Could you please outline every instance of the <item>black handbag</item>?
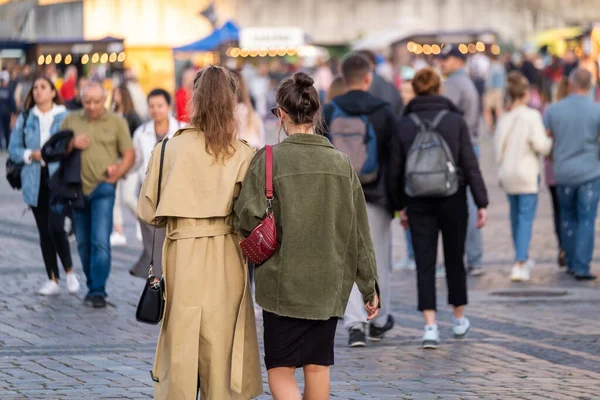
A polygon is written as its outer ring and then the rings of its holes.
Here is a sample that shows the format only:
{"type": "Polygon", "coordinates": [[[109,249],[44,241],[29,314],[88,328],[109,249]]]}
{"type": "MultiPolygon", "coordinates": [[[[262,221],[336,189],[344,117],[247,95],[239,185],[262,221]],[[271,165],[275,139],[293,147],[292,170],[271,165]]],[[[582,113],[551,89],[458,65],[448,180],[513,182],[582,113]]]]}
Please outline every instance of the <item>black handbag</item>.
{"type": "MultiPolygon", "coordinates": [[[[152,251],[148,277],[137,306],[136,315],[136,321],[154,325],[159,324],[163,317],[165,307],[164,288],[165,284],[163,276],[157,283],[155,280],[155,276],[153,272],[154,258],[154,250],[156,227],[155,221],[152,243],[152,251]]],[[[162,143],[159,172],[156,206],[157,208],[160,201],[160,196],[164,158],[165,150],[168,138],[165,138],[162,143]]]]}
{"type": "MultiPolygon", "coordinates": [[[[20,190],[22,187],[21,174],[24,163],[16,163],[9,157],[6,162],[6,178],[13,189],[20,190]]],[[[23,114],[23,134],[22,132],[23,140],[24,145],[25,143],[25,127],[29,112],[25,111],[23,114]]]]}

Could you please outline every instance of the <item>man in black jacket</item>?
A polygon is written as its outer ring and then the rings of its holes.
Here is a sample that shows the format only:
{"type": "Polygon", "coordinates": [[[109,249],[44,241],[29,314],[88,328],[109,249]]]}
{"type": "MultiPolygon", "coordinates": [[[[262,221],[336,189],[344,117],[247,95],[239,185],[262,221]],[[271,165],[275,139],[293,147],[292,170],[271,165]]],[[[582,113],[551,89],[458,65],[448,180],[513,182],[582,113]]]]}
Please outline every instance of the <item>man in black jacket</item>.
{"type": "Polygon", "coordinates": [[[390,105],[386,102],[374,96],[368,92],[373,80],[373,65],[363,54],[351,53],[344,58],[341,69],[348,90],[346,94],[337,97],[324,108],[326,134],[335,145],[336,132],[332,128],[333,116],[341,110],[348,118],[364,117],[368,119],[367,129],[375,132],[377,146],[377,172],[374,178],[363,184],[371,233],[375,249],[379,280],[382,284],[381,309],[377,318],[372,320],[367,333],[366,324],[366,314],[363,300],[356,286],[353,288],[344,319],[345,328],[349,331],[349,343],[351,347],[362,347],[366,345],[366,334],[373,341],[380,341],[395,323],[390,313],[391,236],[390,225],[394,212],[387,183],[388,167],[390,160],[389,146],[395,131],[395,117],[390,105]]]}

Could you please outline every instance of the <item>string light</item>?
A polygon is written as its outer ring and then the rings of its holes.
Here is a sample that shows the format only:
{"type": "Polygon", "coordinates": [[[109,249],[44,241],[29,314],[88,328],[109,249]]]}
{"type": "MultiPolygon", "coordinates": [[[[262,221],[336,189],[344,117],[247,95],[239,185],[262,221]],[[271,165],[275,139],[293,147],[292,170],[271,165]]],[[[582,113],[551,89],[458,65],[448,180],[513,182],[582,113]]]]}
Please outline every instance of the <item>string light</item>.
{"type": "Polygon", "coordinates": [[[435,56],[436,55],[440,54],[441,50],[440,46],[436,44],[435,44],[433,45],[432,46],[432,52],[435,56]]]}
{"type": "Polygon", "coordinates": [[[104,53],[100,58],[100,62],[103,64],[107,63],[109,58],[108,54],[104,53]]]}
{"type": "Polygon", "coordinates": [[[117,60],[119,62],[124,62],[126,57],[126,54],[124,52],[120,52],[122,53],[119,53],[117,60]]]}
{"type": "Polygon", "coordinates": [[[55,64],[59,64],[62,60],[62,56],[61,54],[57,54],[54,59],[55,64]]]}
{"type": "Polygon", "coordinates": [[[500,47],[496,44],[494,44],[491,46],[491,50],[492,54],[497,55],[501,54],[500,53],[500,47]]]}
{"type": "Polygon", "coordinates": [[[265,48],[263,48],[259,50],[258,55],[261,57],[266,57],[268,54],[268,50],[265,48]]]}
{"type": "Polygon", "coordinates": [[[236,47],[234,48],[232,48],[230,54],[231,57],[236,58],[240,56],[240,49],[236,47]]]}
{"type": "Polygon", "coordinates": [[[472,43],[468,45],[468,52],[472,54],[474,54],[477,50],[475,44],[472,44],[472,43]]]}
{"type": "Polygon", "coordinates": [[[415,43],[411,41],[407,43],[407,50],[410,52],[414,52],[415,48],[415,43]]]}
{"type": "Polygon", "coordinates": [[[97,53],[93,54],[93,55],[91,59],[91,62],[95,64],[99,62],[100,57],[98,53],[97,53]]]}
{"type": "Polygon", "coordinates": [[[432,49],[431,45],[425,44],[427,45],[423,45],[423,52],[425,55],[429,55],[432,54],[432,49]]]}
{"type": "Polygon", "coordinates": [[[486,47],[484,43],[480,41],[479,40],[476,44],[476,50],[479,52],[484,52],[486,47]]]}
{"type": "Polygon", "coordinates": [[[66,65],[67,65],[71,64],[72,60],[72,56],[70,54],[66,55],[66,56],[64,61],[66,65]]]}
{"type": "Polygon", "coordinates": [[[51,55],[47,55],[45,59],[45,63],[49,65],[52,63],[52,57],[51,55]]]}
{"type": "Polygon", "coordinates": [[[417,54],[422,54],[423,52],[423,47],[421,45],[417,44],[416,44],[414,48],[414,53],[417,54]]]}
{"type": "Polygon", "coordinates": [[[81,59],[81,63],[84,65],[88,63],[89,62],[89,58],[90,58],[88,54],[84,54],[81,59]]]}
{"type": "Polygon", "coordinates": [[[111,55],[109,57],[109,62],[112,63],[116,62],[117,58],[117,54],[115,53],[111,53],[111,55]]]}
{"type": "Polygon", "coordinates": [[[460,44],[458,48],[459,50],[462,54],[466,54],[468,52],[468,48],[467,45],[463,44],[460,44]]]}
{"type": "Polygon", "coordinates": [[[38,58],[38,65],[43,65],[45,62],[45,57],[42,55],[41,54],[38,58]]]}

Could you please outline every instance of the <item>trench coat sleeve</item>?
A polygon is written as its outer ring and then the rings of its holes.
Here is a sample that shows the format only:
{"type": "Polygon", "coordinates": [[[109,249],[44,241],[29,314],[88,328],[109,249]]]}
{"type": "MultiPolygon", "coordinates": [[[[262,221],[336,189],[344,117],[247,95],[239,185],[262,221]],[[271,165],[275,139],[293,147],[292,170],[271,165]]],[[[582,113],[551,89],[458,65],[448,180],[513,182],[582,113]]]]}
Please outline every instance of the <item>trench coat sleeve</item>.
{"type": "MultiPolygon", "coordinates": [[[[377,274],[377,267],[373,245],[371,237],[365,199],[363,189],[356,174],[353,170],[353,196],[354,214],[357,243],[357,273],[355,281],[361,294],[362,294],[364,303],[371,303],[376,293],[381,300],[377,274]]],[[[379,307],[382,306],[380,301],[379,307]]]]}
{"type": "Polygon", "coordinates": [[[256,174],[252,167],[245,176],[239,196],[235,201],[234,206],[234,227],[239,234],[246,237],[257,227],[265,216],[266,204],[264,191],[265,183],[256,174]]]}
{"type": "MultiPolygon", "coordinates": [[[[161,228],[166,226],[167,218],[165,217],[156,217],[157,204],[156,204],[158,185],[158,178],[160,167],[160,153],[162,143],[159,143],[155,148],[150,158],[147,171],[140,192],[138,203],[137,214],[140,219],[148,224],[161,228]]],[[[164,186],[164,171],[162,185],[164,186]]]]}

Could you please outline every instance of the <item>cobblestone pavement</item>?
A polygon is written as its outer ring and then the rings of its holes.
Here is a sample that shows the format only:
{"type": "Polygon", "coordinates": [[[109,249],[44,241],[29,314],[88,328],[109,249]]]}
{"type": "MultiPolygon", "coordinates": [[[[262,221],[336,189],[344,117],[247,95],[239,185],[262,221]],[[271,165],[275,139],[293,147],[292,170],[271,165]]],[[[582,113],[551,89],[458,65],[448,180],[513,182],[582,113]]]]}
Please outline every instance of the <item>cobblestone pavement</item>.
{"type": "MultiPolygon", "coordinates": [[[[485,228],[485,276],[469,279],[471,305],[468,310],[473,326],[472,333],[463,342],[452,339],[450,334],[451,312],[443,303],[445,284],[440,280],[440,321],[443,343],[437,351],[424,351],[419,348],[423,320],[415,310],[416,297],[414,271],[393,271],[393,311],[397,324],[383,342],[361,349],[349,349],[346,345],[347,335],[340,326],[336,342],[336,365],[332,371],[332,399],[598,399],[600,393],[600,283],[578,283],[566,277],[555,265],[556,247],[547,192],[542,192],[531,252],[538,263],[529,284],[511,284],[508,280],[512,254],[505,196],[496,187],[489,144],[483,144],[483,158],[492,201],[489,213],[489,226],[485,228]],[[503,290],[548,290],[557,297],[532,296],[516,298],[495,295],[503,290]]],[[[113,268],[109,284],[109,308],[102,310],[86,309],[82,303],[83,292],[76,296],[65,294],[48,299],[34,294],[45,277],[36,231],[31,212],[21,218],[24,207],[18,192],[11,191],[2,176],[0,183],[0,270],[3,280],[0,310],[0,399],[142,399],[152,397],[150,374],[158,328],[135,323],[134,310],[143,281],[128,275],[127,270],[140,253],[140,244],[135,239],[133,220],[129,215],[127,231],[131,246],[114,249],[113,268]]],[[[404,243],[402,230],[394,223],[394,260],[402,259],[404,243]]],[[[75,256],[77,273],[82,277],[79,261],[75,256]]],[[[594,269],[599,274],[597,250],[594,269]]]]}

